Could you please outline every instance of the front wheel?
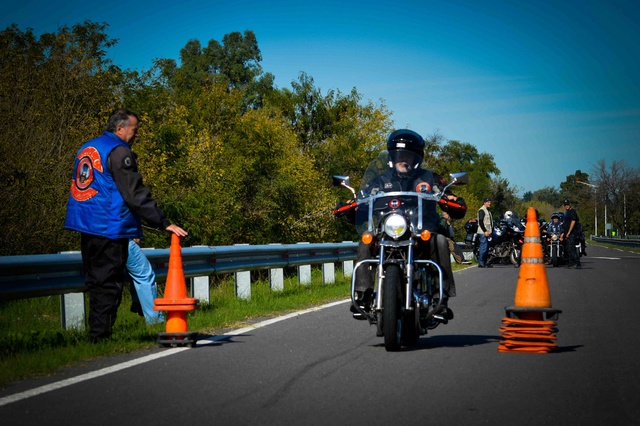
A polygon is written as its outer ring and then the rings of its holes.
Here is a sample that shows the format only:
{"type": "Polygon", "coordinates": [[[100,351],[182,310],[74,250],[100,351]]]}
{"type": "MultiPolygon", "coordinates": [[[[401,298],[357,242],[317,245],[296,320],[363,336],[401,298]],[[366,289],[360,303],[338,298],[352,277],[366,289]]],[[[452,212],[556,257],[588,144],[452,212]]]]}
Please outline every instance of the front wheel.
{"type": "Polygon", "coordinates": [[[558,249],[557,245],[553,244],[551,248],[551,260],[554,267],[557,267],[558,265],[558,249]]]}
{"type": "Polygon", "coordinates": [[[388,351],[395,351],[400,350],[402,334],[402,311],[401,307],[402,299],[400,290],[402,281],[400,267],[395,264],[390,264],[386,267],[383,285],[383,326],[385,349],[388,351]]]}
{"type": "Polygon", "coordinates": [[[516,267],[520,267],[521,255],[521,249],[514,247],[511,252],[510,259],[511,263],[516,267]]]}

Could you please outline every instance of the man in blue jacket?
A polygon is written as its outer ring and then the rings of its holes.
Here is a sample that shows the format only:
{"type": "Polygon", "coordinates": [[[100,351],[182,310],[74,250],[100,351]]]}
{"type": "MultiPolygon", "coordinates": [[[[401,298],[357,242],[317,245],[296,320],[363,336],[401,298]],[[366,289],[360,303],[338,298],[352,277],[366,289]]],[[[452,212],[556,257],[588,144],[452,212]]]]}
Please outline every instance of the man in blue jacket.
{"type": "Polygon", "coordinates": [[[75,161],[64,228],[81,233],[81,248],[85,281],[90,297],[89,328],[91,341],[95,343],[109,337],[115,322],[125,279],[129,239],[142,237],[141,218],[159,228],[182,237],[188,235],[184,229],[170,223],[151,196],[149,189],[143,184],[131,146],[137,135],[139,119],[135,113],[124,109],[117,109],[110,117],[104,134],[85,143],[78,152],[75,161]]]}

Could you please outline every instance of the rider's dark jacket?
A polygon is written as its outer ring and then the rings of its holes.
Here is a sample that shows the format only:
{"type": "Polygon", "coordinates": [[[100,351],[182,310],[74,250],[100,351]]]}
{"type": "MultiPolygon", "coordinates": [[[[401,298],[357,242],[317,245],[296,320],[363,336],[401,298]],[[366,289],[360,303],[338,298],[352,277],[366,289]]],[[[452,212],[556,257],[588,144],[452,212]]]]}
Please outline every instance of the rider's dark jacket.
{"type": "Polygon", "coordinates": [[[563,226],[562,222],[558,221],[557,223],[552,221],[548,223],[547,230],[548,234],[559,234],[563,232],[563,226]]]}
{"type": "MultiPolygon", "coordinates": [[[[394,169],[390,169],[384,173],[374,178],[366,184],[361,195],[365,196],[374,195],[380,192],[394,192],[398,191],[432,193],[439,193],[445,185],[444,179],[438,175],[424,169],[420,168],[411,173],[401,176],[394,169]]],[[[436,209],[436,202],[432,201],[424,201],[423,208],[423,228],[435,233],[438,229],[440,217],[436,209]]],[[[463,199],[459,197],[458,202],[466,212],[466,205],[463,199]]],[[[358,217],[357,221],[364,219],[363,212],[359,206],[358,217]]]]}

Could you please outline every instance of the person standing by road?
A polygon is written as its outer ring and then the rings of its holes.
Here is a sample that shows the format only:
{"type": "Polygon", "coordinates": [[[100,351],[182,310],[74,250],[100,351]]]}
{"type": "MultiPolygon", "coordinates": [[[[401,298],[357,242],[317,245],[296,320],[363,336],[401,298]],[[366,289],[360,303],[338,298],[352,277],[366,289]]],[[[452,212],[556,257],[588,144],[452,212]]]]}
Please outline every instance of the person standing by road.
{"type": "Polygon", "coordinates": [[[478,211],[478,227],[477,232],[479,240],[478,267],[481,268],[490,268],[493,266],[487,263],[488,242],[492,232],[493,226],[493,220],[490,211],[488,210],[491,205],[492,199],[487,197],[483,201],[483,206],[478,211]]]}
{"type": "Polygon", "coordinates": [[[91,342],[96,343],[111,336],[122,294],[125,279],[129,240],[142,237],[141,219],[168,232],[183,237],[188,234],[185,230],[169,221],[153,199],[148,188],[144,186],[131,146],[137,135],[139,119],[136,114],[125,109],[117,109],[111,115],[103,135],[90,140],[81,147],[76,155],[64,228],[81,233],[81,249],[85,282],[89,292],[90,307],[89,318],[89,335],[91,342]]]}
{"type": "Polygon", "coordinates": [[[563,224],[563,232],[560,237],[566,239],[566,248],[568,256],[568,268],[581,268],[580,255],[577,246],[579,235],[579,219],[576,211],[572,208],[569,199],[564,199],[565,214],[563,224]]]}

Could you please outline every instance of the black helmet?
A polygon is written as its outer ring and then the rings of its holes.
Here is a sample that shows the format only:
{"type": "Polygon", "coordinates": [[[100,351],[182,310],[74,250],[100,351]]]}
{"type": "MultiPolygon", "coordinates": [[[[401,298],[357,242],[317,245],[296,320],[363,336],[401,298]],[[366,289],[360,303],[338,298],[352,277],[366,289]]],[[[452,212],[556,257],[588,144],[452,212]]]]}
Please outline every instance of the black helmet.
{"type": "Polygon", "coordinates": [[[405,129],[395,131],[389,136],[387,144],[387,149],[390,153],[397,150],[404,149],[415,153],[422,159],[424,156],[425,143],[423,138],[417,133],[411,130],[405,129]]]}

